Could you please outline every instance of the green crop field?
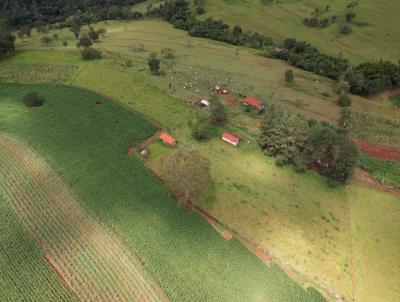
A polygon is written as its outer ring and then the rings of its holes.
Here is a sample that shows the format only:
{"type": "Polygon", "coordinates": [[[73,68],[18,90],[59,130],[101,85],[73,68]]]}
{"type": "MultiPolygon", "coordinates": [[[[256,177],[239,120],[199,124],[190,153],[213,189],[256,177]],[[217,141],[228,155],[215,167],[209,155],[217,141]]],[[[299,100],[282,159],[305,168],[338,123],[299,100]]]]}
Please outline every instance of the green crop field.
{"type": "Polygon", "coordinates": [[[55,171],[62,174],[87,207],[120,235],[128,248],[137,254],[171,300],[180,301],[262,300],[279,301],[321,301],[325,300],[314,290],[305,290],[290,279],[274,265],[267,267],[235,240],[228,242],[221,238],[201,217],[177,205],[177,201],[169,196],[158,179],[145,169],[140,162],[126,156],[126,146],[151,134],[154,127],[144,119],[90,92],[65,86],[1,84],[0,114],[1,118],[0,129],[25,141],[46,158],[55,171]],[[19,100],[28,90],[38,90],[47,100],[41,108],[25,108],[19,100]]]}
{"type": "Polygon", "coordinates": [[[339,27],[345,20],[346,5],[352,1],[338,0],[334,1],[314,0],[275,0],[273,4],[266,5],[260,0],[206,0],[206,13],[204,18],[211,17],[222,20],[233,26],[238,24],[245,30],[258,31],[274,38],[279,42],[286,38],[295,38],[306,41],[317,47],[324,52],[332,54],[342,54],[353,62],[358,63],[365,61],[382,59],[397,62],[400,56],[400,34],[398,30],[400,23],[398,16],[400,5],[399,1],[385,0],[376,1],[372,0],[358,1],[359,5],[354,10],[356,14],[355,24],[367,23],[363,26],[353,25],[353,32],[348,35],[339,35],[339,27]],[[326,5],[330,5],[330,12],[321,18],[337,15],[337,19],[335,23],[323,29],[306,27],[303,23],[304,17],[310,17],[312,11],[316,8],[325,9],[326,5]]]}
{"type": "MultiPolygon", "coordinates": [[[[278,168],[271,159],[262,155],[254,141],[260,119],[242,112],[236,102],[228,107],[229,121],[227,127],[245,137],[238,150],[215,139],[201,145],[191,139],[187,123],[194,115],[193,104],[201,98],[208,96],[210,87],[217,84],[227,87],[236,100],[246,95],[262,98],[267,104],[278,103],[310,117],[335,124],[339,113],[332,81],[291,67],[283,62],[264,58],[256,51],[207,40],[194,38],[164,22],[152,20],[129,22],[112,22],[95,24],[96,28],[105,27],[109,33],[95,45],[101,49],[105,58],[94,62],[82,62],[74,48],[74,38],[68,30],[57,30],[60,41],[65,39],[70,42],[66,50],[59,43],[50,47],[40,45],[38,36],[17,43],[24,50],[4,62],[17,67],[26,64],[54,64],[77,65],[63,83],[87,88],[109,96],[168,128],[179,139],[179,145],[192,145],[211,159],[215,196],[202,205],[232,228],[263,245],[270,252],[283,268],[302,276],[301,281],[323,286],[350,299],[354,297],[359,301],[396,301],[400,293],[394,285],[389,288],[385,284],[394,284],[399,277],[398,272],[390,267],[390,263],[399,263],[399,255],[391,250],[398,239],[394,235],[399,226],[383,216],[374,216],[372,209],[363,213],[362,203],[368,197],[368,203],[378,199],[393,215],[399,211],[398,198],[386,193],[363,189],[351,184],[348,188],[334,189],[328,187],[324,179],[313,173],[297,174],[289,168],[278,168]],[[165,75],[154,77],[148,71],[146,58],[152,52],[157,52],[165,75]],[[294,70],[295,84],[287,85],[284,81],[284,73],[289,67],[294,70]],[[351,218],[353,213],[362,214],[372,224],[364,223],[359,229],[357,220],[351,218]],[[160,53],[164,47],[175,50],[175,59],[167,59],[160,53]],[[363,252],[362,241],[380,243],[363,252]],[[383,227],[372,234],[370,230],[375,223],[383,227]],[[383,257],[376,262],[377,251],[390,257],[383,257]],[[132,67],[125,66],[126,59],[132,60],[132,67]],[[380,272],[377,268],[377,263],[383,268],[380,272]],[[383,229],[392,235],[387,237],[383,229]]],[[[211,237],[196,231],[195,242],[188,240],[200,219],[182,209],[175,209],[175,201],[166,196],[159,182],[147,174],[130,179],[131,170],[143,171],[141,165],[131,160],[127,163],[125,158],[101,156],[103,162],[126,168],[112,172],[116,177],[106,179],[110,182],[105,188],[94,175],[84,181],[80,178],[87,173],[74,163],[71,155],[61,158],[65,144],[53,146],[58,137],[54,134],[51,147],[48,139],[41,138],[42,153],[54,160],[52,166],[66,172],[67,179],[84,197],[94,211],[121,232],[131,248],[138,251],[161,284],[168,287],[165,291],[174,298],[185,293],[173,286],[182,281],[186,288],[195,288],[187,258],[193,260],[186,250],[201,252],[200,241],[207,242],[207,251],[197,263],[209,263],[199,271],[196,280],[204,281],[203,287],[195,294],[199,296],[211,289],[213,298],[232,297],[234,289],[224,288],[220,276],[227,278],[232,287],[239,286],[235,278],[239,269],[256,274],[252,282],[244,272],[240,284],[249,288],[243,295],[256,292],[276,276],[265,277],[259,270],[258,262],[242,255],[244,249],[235,241],[222,244],[216,234],[211,237]],[[152,212],[153,226],[165,220],[172,220],[181,227],[155,230],[149,227],[148,216],[141,217],[136,211],[152,212]],[[157,245],[168,248],[162,251],[165,258],[177,260],[175,266],[161,266],[154,250],[157,245]],[[224,253],[228,262],[204,280],[211,266],[217,262],[218,253],[224,253]],[[175,244],[185,250],[178,255],[168,246],[170,237],[177,237],[175,244]],[[181,269],[182,279],[170,282],[175,271],[181,269]],[[137,190],[138,184],[151,179],[144,190],[137,190]],[[124,203],[108,202],[118,196],[124,203]],[[145,242],[147,232],[149,237],[160,242],[145,242]],[[168,203],[168,212],[159,204],[168,203]],[[141,206],[139,201],[145,200],[148,207],[141,206]],[[127,182],[117,182],[122,178],[128,178],[127,182]]],[[[385,96],[368,99],[353,96],[353,110],[357,113],[354,118],[365,120],[353,133],[366,140],[394,145],[399,145],[396,135],[400,130],[396,121],[400,118],[400,113],[385,96]]],[[[169,150],[157,144],[149,148],[154,152],[145,165],[157,171],[158,162],[169,150]]],[[[119,154],[133,141],[120,141],[119,154]]],[[[275,287],[270,287],[272,299],[280,301],[275,287]]],[[[94,168],[98,167],[85,152],[85,158],[94,168]]],[[[82,145],[74,151],[84,152],[82,145]]],[[[30,140],[26,134],[20,137],[30,140]]],[[[98,127],[104,130],[105,124],[98,127]]]]}

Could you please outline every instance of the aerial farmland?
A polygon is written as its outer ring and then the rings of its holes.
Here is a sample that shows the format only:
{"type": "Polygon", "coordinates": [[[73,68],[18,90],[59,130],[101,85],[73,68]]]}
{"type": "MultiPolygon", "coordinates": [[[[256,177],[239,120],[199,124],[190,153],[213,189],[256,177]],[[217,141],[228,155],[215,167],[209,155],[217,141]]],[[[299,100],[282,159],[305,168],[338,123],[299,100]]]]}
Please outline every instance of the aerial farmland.
{"type": "Polygon", "coordinates": [[[88,1],[78,5],[75,1],[5,1],[0,8],[0,301],[150,301],[397,302],[400,298],[400,125],[400,53],[398,21],[400,6],[392,1],[339,1],[301,0],[297,1],[143,0],[88,1]]]}

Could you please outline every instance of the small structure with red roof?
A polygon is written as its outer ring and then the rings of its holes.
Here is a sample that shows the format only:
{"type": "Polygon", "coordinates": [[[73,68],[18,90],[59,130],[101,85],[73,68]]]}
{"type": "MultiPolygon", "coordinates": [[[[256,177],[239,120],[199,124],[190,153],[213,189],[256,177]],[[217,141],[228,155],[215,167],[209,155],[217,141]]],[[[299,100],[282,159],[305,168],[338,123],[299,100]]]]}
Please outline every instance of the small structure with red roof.
{"type": "Polygon", "coordinates": [[[175,137],[172,136],[167,133],[163,132],[164,133],[161,133],[159,137],[164,143],[164,144],[172,146],[176,145],[177,141],[175,137]]]}
{"type": "Polygon", "coordinates": [[[224,132],[222,135],[221,139],[235,146],[237,146],[238,145],[240,141],[240,137],[228,132],[224,132]]]}
{"type": "Polygon", "coordinates": [[[253,107],[257,109],[259,111],[263,111],[265,108],[262,101],[259,100],[251,97],[249,96],[248,96],[244,99],[243,103],[244,105],[253,107]]]}

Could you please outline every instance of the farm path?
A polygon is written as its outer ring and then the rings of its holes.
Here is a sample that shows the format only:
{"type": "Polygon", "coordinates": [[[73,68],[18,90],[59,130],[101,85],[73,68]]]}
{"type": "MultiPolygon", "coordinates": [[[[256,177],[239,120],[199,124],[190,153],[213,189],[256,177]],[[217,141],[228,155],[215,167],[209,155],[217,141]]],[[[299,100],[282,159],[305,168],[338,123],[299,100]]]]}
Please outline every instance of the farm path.
{"type": "Polygon", "coordinates": [[[0,196],[16,213],[43,251],[43,258],[57,273],[66,287],[70,290],[82,301],[167,301],[168,299],[146,270],[140,259],[124,246],[118,235],[109,230],[89,214],[83,207],[68,185],[48,165],[45,161],[38,156],[28,147],[5,135],[0,134],[0,196]]]}

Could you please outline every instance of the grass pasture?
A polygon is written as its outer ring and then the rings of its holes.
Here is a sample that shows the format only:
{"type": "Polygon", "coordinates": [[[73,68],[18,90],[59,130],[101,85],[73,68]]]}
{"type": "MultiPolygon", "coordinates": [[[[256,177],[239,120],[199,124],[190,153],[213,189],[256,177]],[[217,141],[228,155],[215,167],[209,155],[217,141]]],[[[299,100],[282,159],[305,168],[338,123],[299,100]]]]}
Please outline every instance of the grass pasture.
{"type": "Polygon", "coordinates": [[[400,56],[400,34],[398,30],[400,23],[398,16],[400,9],[399,1],[385,0],[376,1],[372,0],[364,0],[359,2],[359,6],[355,10],[356,15],[355,23],[366,22],[366,26],[353,25],[353,32],[348,35],[339,35],[339,28],[345,18],[345,8],[349,1],[339,0],[329,2],[322,0],[275,1],[270,5],[265,5],[259,0],[206,0],[206,13],[203,18],[210,17],[223,20],[232,26],[239,25],[245,30],[251,30],[261,32],[274,38],[279,42],[286,38],[295,38],[309,42],[324,52],[334,55],[341,53],[355,64],[366,61],[375,61],[381,59],[397,62],[400,56]],[[306,27],[303,23],[304,17],[310,17],[310,13],[316,8],[324,9],[328,3],[330,7],[330,13],[320,18],[334,16],[338,17],[337,21],[329,27],[323,29],[306,27]]]}
{"type": "Polygon", "coordinates": [[[177,201],[166,193],[161,182],[143,167],[141,162],[126,156],[126,146],[147,136],[154,130],[154,126],[123,108],[87,91],[66,86],[0,84],[0,130],[22,139],[43,156],[57,173],[62,173],[65,179],[88,209],[119,234],[128,248],[139,256],[149,271],[172,301],[294,301],[325,301],[316,291],[311,289],[305,290],[274,265],[267,267],[234,239],[228,242],[218,235],[204,220],[193,213],[177,205],[177,201]],[[41,108],[25,108],[19,100],[25,92],[33,89],[39,91],[47,100],[41,108]]]}

